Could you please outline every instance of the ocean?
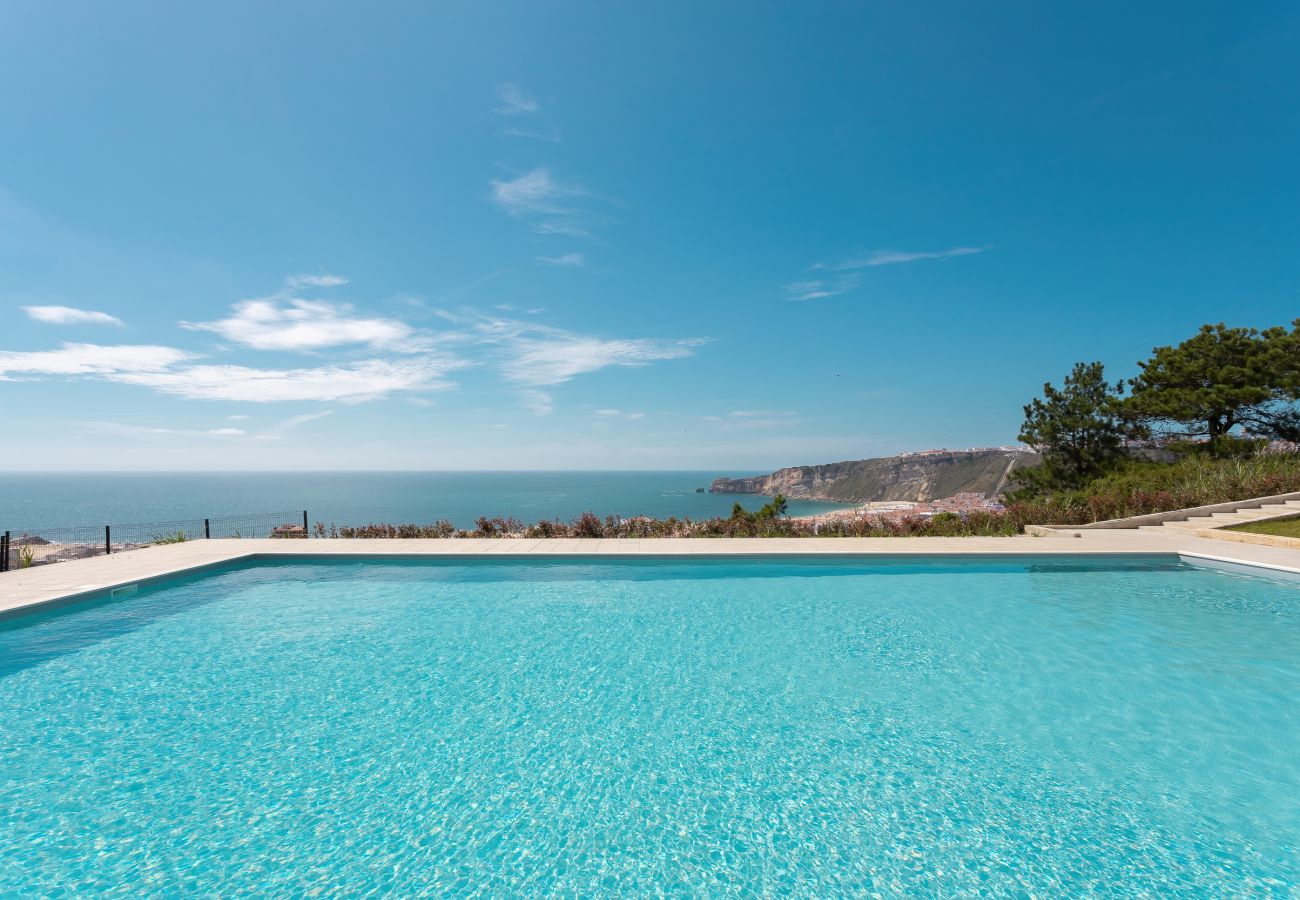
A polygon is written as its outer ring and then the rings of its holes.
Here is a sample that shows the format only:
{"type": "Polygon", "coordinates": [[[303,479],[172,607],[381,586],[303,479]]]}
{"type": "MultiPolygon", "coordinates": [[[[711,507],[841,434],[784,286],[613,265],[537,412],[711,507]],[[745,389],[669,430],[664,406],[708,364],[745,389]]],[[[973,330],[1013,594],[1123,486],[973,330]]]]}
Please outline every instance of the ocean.
{"type": "MultiPolygon", "coordinates": [[[[447,518],[460,528],[472,527],[478,516],[512,516],[529,523],[545,519],[568,521],[588,510],[599,515],[706,518],[727,515],[737,500],[748,509],[758,509],[767,499],[752,495],[696,493],[720,476],[734,477],[759,473],[701,471],[611,472],[358,472],[18,473],[0,474],[0,530],[36,532],[43,528],[163,522],[182,519],[307,510],[310,520],[349,526],[373,523],[428,523],[447,518]]],[[[843,504],[795,500],[788,505],[791,515],[806,515],[842,508],[843,504]]]]}

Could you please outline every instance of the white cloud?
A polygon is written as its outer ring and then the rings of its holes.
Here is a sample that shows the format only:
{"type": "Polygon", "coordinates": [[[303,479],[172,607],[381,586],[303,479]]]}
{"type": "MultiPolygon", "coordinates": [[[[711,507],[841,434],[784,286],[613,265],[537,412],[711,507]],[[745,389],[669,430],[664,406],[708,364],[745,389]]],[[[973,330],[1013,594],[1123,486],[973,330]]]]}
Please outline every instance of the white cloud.
{"type": "Polygon", "coordinates": [[[257,349],[268,350],[313,350],[349,344],[367,344],[374,347],[398,348],[412,338],[412,329],[404,323],[393,319],[352,317],[350,306],[291,298],[283,305],[275,299],[241,301],[235,305],[233,316],[213,322],[195,323],[181,322],[183,328],[213,332],[230,341],[257,349]]]}
{"type": "Polygon", "coordinates": [[[496,112],[504,115],[531,114],[540,111],[540,104],[523,90],[520,86],[514,83],[507,82],[498,86],[497,93],[501,105],[496,108],[496,112]]]}
{"type": "Polygon", "coordinates": [[[585,238],[591,238],[593,234],[592,227],[579,218],[565,218],[563,219],[553,219],[536,222],[531,226],[537,233],[568,237],[585,238]]]}
{"type": "Polygon", "coordinates": [[[590,197],[586,191],[576,186],[560,182],[544,167],[538,167],[529,172],[511,180],[495,179],[490,180],[490,196],[495,204],[512,217],[528,220],[532,229],[538,233],[577,237],[590,237],[595,216],[575,203],[577,199],[590,197]]]}
{"type": "Polygon", "coordinates": [[[159,371],[189,359],[191,355],[175,348],[151,345],[118,345],[110,346],[65,342],[61,349],[42,351],[0,351],[0,378],[11,374],[54,375],[107,375],[115,373],[146,372],[159,371]]]}
{"type": "Polygon", "coordinates": [[[553,395],[547,392],[533,389],[522,390],[519,395],[522,404],[528,409],[539,416],[548,415],[554,411],[554,400],[553,395]]]}
{"type": "Polygon", "coordinates": [[[539,256],[535,259],[538,263],[555,266],[586,267],[586,262],[584,254],[580,252],[571,252],[557,257],[539,256]]]}
{"type": "Polygon", "coordinates": [[[425,391],[449,388],[453,385],[446,377],[449,372],[465,365],[457,360],[424,355],[396,360],[373,359],[349,364],[297,369],[259,369],[235,365],[203,365],[165,371],[124,371],[109,373],[104,377],[117,382],[145,386],[164,393],[191,399],[268,403],[286,401],[316,401],[357,403],[375,399],[397,391],[425,391]]]}
{"type": "Polygon", "coordinates": [[[610,367],[640,367],[659,361],[677,359],[692,355],[697,348],[708,342],[704,339],[610,339],[576,333],[531,322],[469,313],[457,314],[441,310],[442,317],[465,327],[461,339],[466,342],[496,347],[495,353],[489,353],[488,363],[495,366],[504,380],[519,387],[526,404],[537,412],[548,412],[553,406],[553,396],[539,389],[560,385],[578,376],[610,367]]]}
{"type": "Polygon", "coordinates": [[[790,429],[799,423],[798,413],[789,410],[739,409],[730,412],[724,416],[716,415],[702,416],[701,420],[717,426],[719,430],[726,432],[747,431],[765,429],[790,429]]]}
{"type": "Polygon", "coordinates": [[[333,415],[333,410],[327,410],[318,412],[302,414],[288,418],[272,426],[270,432],[281,432],[290,430],[304,424],[333,415]]]}
{"type": "Polygon", "coordinates": [[[987,251],[989,247],[956,247],[947,250],[926,252],[910,252],[885,249],[872,251],[864,256],[829,265],[818,264],[815,268],[824,268],[838,271],[904,263],[922,260],[941,259],[972,255],[987,251]]]}
{"type": "Polygon", "coordinates": [[[241,429],[229,427],[210,429],[175,429],[171,428],[139,426],[110,422],[94,422],[88,424],[98,431],[132,437],[207,437],[230,438],[247,436],[247,432],[241,429]]]}
{"type": "Polygon", "coordinates": [[[582,192],[574,188],[563,185],[555,179],[545,167],[539,167],[513,180],[492,179],[490,183],[493,201],[511,216],[523,216],[533,214],[555,214],[572,212],[560,203],[565,197],[580,196],[582,192]]]}
{"type": "MultiPolygon", "coordinates": [[[[34,351],[0,351],[0,380],[58,376],[82,377],[139,386],[177,397],[247,403],[302,402],[357,403],[398,393],[415,394],[455,387],[451,373],[476,364],[490,368],[533,410],[543,414],[555,408],[551,389],[581,375],[613,367],[639,367],[692,355],[705,339],[613,338],[573,332],[526,320],[429,309],[454,327],[420,332],[398,320],[354,315],[349,306],[289,297],[281,294],[237,303],[229,317],[217,321],[179,324],[185,329],[211,332],[237,346],[272,351],[308,351],[350,344],[372,347],[363,359],[330,360],[330,364],[290,368],[261,368],[242,359],[222,365],[199,359],[199,355],[168,346],[65,343],[58,349],[34,351]]],[[[294,417],[253,436],[260,440],[330,413],[320,412],[294,417]]],[[[226,419],[239,424],[250,417],[241,413],[226,419]]],[[[529,316],[543,312],[539,306],[524,310],[529,316]]],[[[615,413],[636,419],[644,413],[615,413]]],[[[414,396],[410,402],[428,403],[414,396]]]]}
{"type": "Polygon", "coordinates": [[[65,306],[23,306],[22,308],[29,318],[36,321],[53,324],[104,324],[122,326],[123,322],[118,318],[103,312],[83,310],[65,306]]]}
{"type": "Polygon", "coordinates": [[[609,339],[548,330],[545,334],[537,336],[516,335],[509,343],[509,356],[501,367],[506,380],[533,386],[546,386],[562,384],[579,375],[614,366],[638,367],[657,361],[676,359],[688,356],[703,342],[697,340],[609,339]]]}
{"type": "Polygon", "coordinates": [[[818,279],[796,282],[785,285],[784,288],[787,293],[787,299],[795,301],[806,301],[836,296],[847,292],[857,287],[859,283],[857,276],[853,275],[847,275],[832,280],[818,279]]]}
{"type": "Polygon", "coordinates": [[[559,130],[553,128],[547,131],[543,131],[513,127],[506,127],[503,132],[508,136],[530,138],[545,141],[552,143],[559,143],[563,140],[559,130]]]}
{"type": "Polygon", "coordinates": [[[594,411],[596,415],[609,418],[620,417],[632,420],[637,420],[645,418],[646,413],[638,411],[624,414],[620,409],[598,409],[594,411]]]}
{"type": "Polygon", "coordinates": [[[335,287],[348,283],[348,279],[342,276],[330,274],[313,275],[308,273],[289,276],[285,279],[285,284],[288,289],[295,289],[301,287],[335,287]]]}

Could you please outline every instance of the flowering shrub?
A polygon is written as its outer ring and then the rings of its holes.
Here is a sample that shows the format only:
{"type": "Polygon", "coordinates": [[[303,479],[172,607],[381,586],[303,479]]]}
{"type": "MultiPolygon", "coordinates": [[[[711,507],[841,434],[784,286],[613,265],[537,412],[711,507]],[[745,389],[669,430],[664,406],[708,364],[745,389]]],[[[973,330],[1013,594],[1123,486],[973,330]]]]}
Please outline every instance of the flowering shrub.
{"type": "Polygon", "coordinates": [[[514,519],[480,519],[474,531],[457,530],[446,520],[428,526],[373,524],[357,527],[317,526],[316,536],[369,539],[422,537],[429,538],[680,538],[703,537],[860,537],[1008,535],[1020,533],[1024,523],[1002,512],[974,512],[966,514],[943,513],[930,517],[916,516],[894,521],[865,517],[820,522],[780,517],[738,516],[700,520],[671,518],[657,519],[641,516],[626,519],[612,516],[603,520],[588,511],[568,523],[547,519],[528,526],[514,519]]]}

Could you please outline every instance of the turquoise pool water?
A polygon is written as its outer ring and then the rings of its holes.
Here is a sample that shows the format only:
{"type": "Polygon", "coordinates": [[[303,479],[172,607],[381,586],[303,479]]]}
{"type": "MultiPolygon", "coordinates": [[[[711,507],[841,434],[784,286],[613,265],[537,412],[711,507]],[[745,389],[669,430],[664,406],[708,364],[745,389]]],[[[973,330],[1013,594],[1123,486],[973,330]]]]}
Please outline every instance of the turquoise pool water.
{"type": "Polygon", "coordinates": [[[793,895],[823,897],[868,892],[944,895],[1287,895],[1300,879],[1300,585],[1152,560],[861,563],[856,561],[286,562],[231,569],[0,625],[0,896],[323,895],[793,895]]]}

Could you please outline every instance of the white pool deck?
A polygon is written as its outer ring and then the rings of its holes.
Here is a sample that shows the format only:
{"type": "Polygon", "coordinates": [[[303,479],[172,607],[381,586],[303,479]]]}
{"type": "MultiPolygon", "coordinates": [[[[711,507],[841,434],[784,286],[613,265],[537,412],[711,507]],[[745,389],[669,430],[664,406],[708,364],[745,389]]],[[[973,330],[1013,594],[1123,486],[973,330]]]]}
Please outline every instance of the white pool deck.
{"type": "Polygon", "coordinates": [[[133,550],[112,555],[0,573],[0,616],[7,616],[27,609],[206,567],[253,557],[295,556],[448,557],[507,557],[620,556],[624,557],[705,556],[995,556],[1151,554],[1174,554],[1210,564],[1233,564],[1300,576],[1300,549],[1248,544],[1161,529],[1148,531],[1130,530],[1087,530],[1042,536],[939,538],[581,539],[202,540],[133,550]]]}

